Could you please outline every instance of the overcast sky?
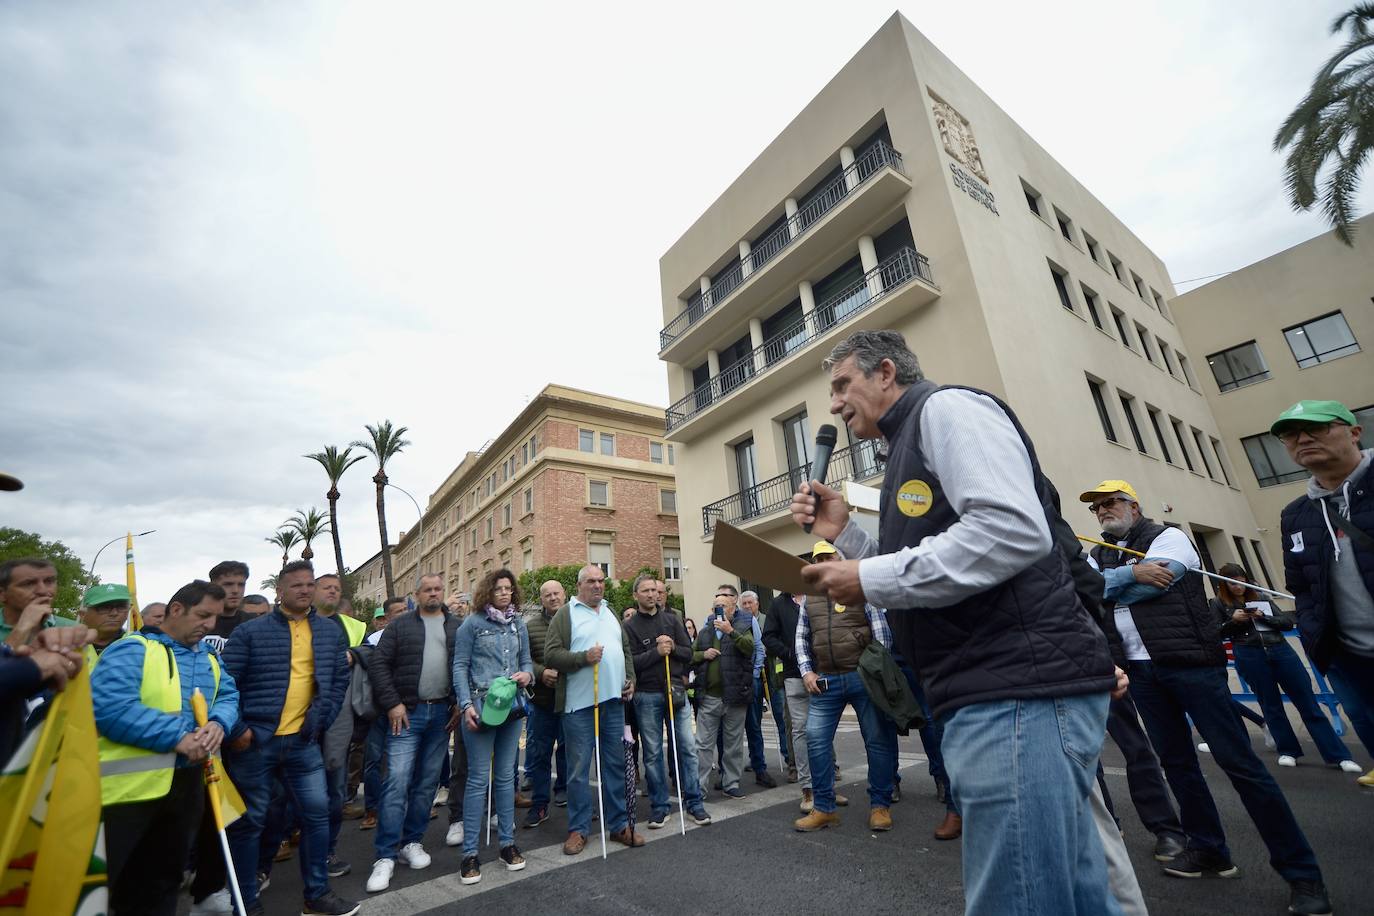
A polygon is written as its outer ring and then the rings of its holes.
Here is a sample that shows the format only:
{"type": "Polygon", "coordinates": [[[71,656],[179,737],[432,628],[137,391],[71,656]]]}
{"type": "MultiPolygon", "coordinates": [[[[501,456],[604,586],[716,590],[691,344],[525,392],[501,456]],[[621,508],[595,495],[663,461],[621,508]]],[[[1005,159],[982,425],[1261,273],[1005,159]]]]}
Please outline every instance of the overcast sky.
{"type": "MultiPolygon", "coordinates": [[[[0,384],[8,418],[0,437],[0,467],[24,478],[27,488],[0,501],[0,521],[62,540],[86,559],[124,530],[158,529],[138,543],[141,599],[162,598],[224,557],[249,561],[255,583],[280,561],[265,539],[297,507],[324,506],[325,478],[302,454],[362,436],[364,423],[386,418],[408,426],[413,445],[390,466],[392,479],[424,501],[466,451],[496,435],[543,385],[552,381],[663,405],[668,390],[657,356],[659,256],[894,11],[887,2],[647,4],[295,3],[25,3],[0,4],[0,384]]],[[[1163,258],[1177,282],[1240,267],[1321,232],[1317,216],[1292,214],[1284,202],[1272,134],[1335,44],[1325,29],[1346,2],[1188,3],[907,4],[901,11],[1163,258]]],[[[341,522],[346,564],[358,566],[379,549],[368,459],[344,478],[341,522]]],[[[392,534],[415,523],[415,509],[398,493],[387,501],[392,534]]],[[[122,578],[118,545],[104,553],[97,571],[108,581],[122,578]]]]}

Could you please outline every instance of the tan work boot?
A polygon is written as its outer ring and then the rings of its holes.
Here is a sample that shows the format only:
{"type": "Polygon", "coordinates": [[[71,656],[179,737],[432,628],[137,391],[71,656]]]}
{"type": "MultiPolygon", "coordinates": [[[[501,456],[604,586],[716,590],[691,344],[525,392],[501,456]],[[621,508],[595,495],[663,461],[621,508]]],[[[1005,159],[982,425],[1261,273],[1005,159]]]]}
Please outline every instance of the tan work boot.
{"type": "Polygon", "coordinates": [[[811,813],[814,805],[813,792],[810,788],[802,789],[802,796],[800,804],[800,811],[805,814],[811,813]]]}
{"type": "Polygon", "coordinates": [[[794,828],[800,832],[812,832],[832,826],[838,826],[840,822],[839,814],[835,812],[826,813],[813,809],[809,814],[794,821],[794,828]]]}
{"type": "Polygon", "coordinates": [[[850,803],[848,798],[836,792],[834,796],[836,807],[846,807],[850,803]]]}
{"type": "Polygon", "coordinates": [[[871,831],[887,831],[892,829],[893,824],[889,808],[885,807],[873,807],[870,811],[868,822],[868,826],[871,831]]]}

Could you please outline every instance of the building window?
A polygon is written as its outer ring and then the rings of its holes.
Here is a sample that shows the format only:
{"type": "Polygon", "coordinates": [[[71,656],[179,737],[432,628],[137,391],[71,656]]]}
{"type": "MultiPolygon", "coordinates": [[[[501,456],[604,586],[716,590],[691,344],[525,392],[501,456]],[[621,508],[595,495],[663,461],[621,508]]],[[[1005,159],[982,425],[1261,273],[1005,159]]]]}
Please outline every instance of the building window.
{"type": "Polygon", "coordinates": [[[1151,288],[1150,293],[1156,308],[1163,317],[1169,318],[1164,301],[1160,293],[1151,288]]]}
{"type": "Polygon", "coordinates": [[[662,567],[665,580],[680,581],[682,577],[682,573],[680,549],[676,547],[664,547],[662,553],[662,567]]]}
{"type": "Polygon", "coordinates": [[[1071,243],[1076,244],[1073,234],[1072,227],[1072,221],[1056,208],[1055,210],[1056,223],[1062,236],[1071,243]]]}
{"type": "Polygon", "coordinates": [[[1102,388],[1102,383],[1091,378],[1087,378],[1087,383],[1105,435],[1107,439],[1114,442],[1118,441],[1113,427],[1102,388]]]}
{"type": "Polygon", "coordinates": [[[1160,446],[1162,455],[1167,462],[1172,464],[1173,460],[1164,434],[1160,423],[1158,410],[1147,405],[1146,409],[1149,416],[1150,422],[1157,441],[1160,446]]]}
{"type": "Polygon", "coordinates": [[[672,490],[660,490],[660,504],[661,512],[665,514],[676,514],[677,510],[676,501],[676,493],[672,490]]]}
{"type": "Polygon", "coordinates": [[[1299,368],[1305,368],[1359,352],[1360,348],[1341,312],[1337,311],[1301,324],[1284,329],[1284,333],[1299,368]]]}
{"type": "Polygon", "coordinates": [[[1273,581],[1267,566],[1260,541],[1251,539],[1250,543],[1254,555],[1264,579],[1266,586],[1273,589],[1273,581]]]}
{"type": "Polygon", "coordinates": [[[1204,440],[1203,434],[1196,428],[1191,428],[1192,435],[1204,467],[1209,478],[1216,479],[1207,456],[1207,451],[1204,440]]]}
{"type": "Polygon", "coordinates": [[[1044,212],[1043,199],[1041,195],[1022,180],[1023,191],[1030,211],[1038,217],[1044,219],[1044,212]]]}
{"type": "Polygon", "coordinates": [[[1130,336],[1127,329],[1127,323],[1123,312],[1109,303],[1109,308],[1120,339],[1123,345],[1129,348],[1133,348],[1130,336]]]}
{"type": "Polygon", "coordinates": [[[1084,230],[1082,234],[1084,245],[1089,256],[1093,261],[1100,264],[1101,262],[1098,242],[1093,238],[1084,230]]]}
{"type": "Polygon", "coordinates": [[[613,577],[613,546],[609,539],[603,536],[595,538],[588,543],[588,563],[602,569],[604,575],[609,579],[613,577]]]}
{"type": "Polygon", "coordinates": [[[579,451],[587,453],[593,453],[595,444],[595,433],[591,430],[579,429],[579,451]]]}
{"type": "Polygon", "coordinates": [[[1185,464],[1190,472],[1195,472],[1195,468],[1189,453],[1184,435],[1182,422],[1176,418],[1170,416],[1170,422],[1177,442],[1185,464]]]}
{"type": "Polygon", "coordinates": [[[613,456],[616,454],[615,447],[615,435],[608,433],[601,433],[599,438],[600,440],[600,454],[607,456],[613,456]]]}
{"type": "Polygon", "coordinates": [[[1133,407],[1133,398],[1123,393],[1118,391],[1119,399],[1134,441],[1138,451],[1144,454],[1148,454],[1144,439],[1139,428],[1133,407]]]}
{"type": "Polygon", "coordinates": [[[1137,322],[1134,324],[1139,342],[1143,353],[1149,362],[1155,365],[1155,358],[1150,343],[1149,334],[1142,325],[1137,322]]]}
{"type": "Polygon", "coordinates": [[[1172,377],[1177,378],[1177,370],[1174,361],[1172,352],[1167,343],[1157,337],[1156,339],[1162,359],[1168,372],[1172,377]]]}
{"type": "Polygon", "coordinates": [[[1178,360],[1183,379],[1189,386],[1195,390],[1197,389],[1197,383],[1196,378],[1192,371],[1187,357],[1179,353],[1178,360]]]}
{"type": "Polygon", "coordinates": [[[1273,486],[1307,478],[1308,472],[1290,458],[1283,444],[1268,432],[1240,439],[1259,486],[1264,487],[1273,486]]]}
{"type": "Polygon", "coordinates": [[[533,513],[534,509],[533,502],[533,492],[532,487],[526,489],[524,493],[524,514],[527,515],[533,513]]]}
{"type": "Polygon", "coordinates": [[[1225,392],[1270,379],[1270,373],[1261,351],[1255,342],[1252,340],[1247,342],[1207,356],[1207,361],[1213,373],[1220,391],[1225,392]]]}
{"type": "Polygon", "coordinates": [[[652,463],[662,464],[664,461],[664,444],[660,442],[650,441],[650,459],[652,463]]]}
{"type": "Polygon", "coordinates": [[[1098,294],[1085,285],[1080,283],[1080,288],[1087,306],[1093,324],[1100,330],[1105,330],[1103,320],[1100,314],[1100,303],[1098,294]]]}
{"type": "Polygon", "coordinates": [[[1108,259],[1113,273],[1119,281],[1125,284],[1126,280],[1125,271],[1122,263],[1120,259],[1108,252],[1108,259]]]}
{"type": "Polygon", "coordinates": [[[495,518],[494,513],[486,518],[486,541],[492,541],[494,534],[494,524],[495,518]]]}
{"type": "Polygon", "coordinates": [[[1069,311],[1075,311],[1069,291],[1066,273],[1052,263],[1049,268],[1055,288],[1062,306],[1069,311]]]}
{"type": "Polygon", "coordinates": [[[589,482],[589,505],[595,507],[609,507],[610,503],[609,496],[609,482],[593,480],[589,482]]]}
{"type": "Polygon", "coordinates": [[[533,548],[528,546],[522,550],[522,565],[523,571],[528,572],[534,569],[533,548]]]}
{"type": "Polygon", "coordinates": [[[537,435],[532,435],[529,440],[528,444],[529,456],[532,461],[537,453],[537,435]]]}
{"type": "Polygon", "coordinates": [[[1219,469],[1226,484],[1230,486],[1232,482],[1227,467],[1227,462],[1224,449],[1220,441],[1215,438],[1208,437],[1212,447],[1217,458],[1219,469]]]}
{"type": "Polygon", "coordinates": [[[507,530],[511,528],[512,524],[512,504],[508,501],[503,507],[503,526],[502,530],[507,530]]]}
{"type": "Polygon", "coordinates": [[[674,445],[670,444],[667,447],[667,454],[668,464],[671,466],[675,465],[675,449],[674,445]]]}
{"type": "Polygon", "coordinates": [[[476,526],[471,530],[471,543],[470,550],[476,551],[478,544],[478,530],[476,526]]]}
{"type": "Polygon", "coordinates": [[[1132,283],[1139,297],[1148,304],[1151,301],[1147,295],[1145,285],[1142,279],[1135,273],[1131,272],[1132,283]]]}

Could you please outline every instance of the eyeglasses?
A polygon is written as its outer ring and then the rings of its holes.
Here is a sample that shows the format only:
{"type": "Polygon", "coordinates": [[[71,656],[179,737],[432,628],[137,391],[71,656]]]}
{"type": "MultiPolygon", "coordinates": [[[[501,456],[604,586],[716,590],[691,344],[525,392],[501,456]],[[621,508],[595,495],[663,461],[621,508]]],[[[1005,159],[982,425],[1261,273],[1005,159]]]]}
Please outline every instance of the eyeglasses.
{"type": "Polygon", "coordinates": [[[1320,422],[1288,427],[1275,435],[1283,443],[1291,443],[1305,432],[1314,438],[1320,438],[1326,435],[1333,425],[1346,426],[1347,424],[1336,421],[1320,422]]]}
{"type": "Polygon", "coordinates": [[[118,604],[109,604],[105,605],[100,605],[87,609],[94,613],[112,617],[127,614],[130,609],[128,605],[118,604]]]}
{"type": "Polygon", "coordinates": [[[1126,501],[1119,497],[1113,497],[1090,504],[1088,508],[1095,515],[1099,513],[1103,508],[1109,508],[1118,503],[1126,501]]]}

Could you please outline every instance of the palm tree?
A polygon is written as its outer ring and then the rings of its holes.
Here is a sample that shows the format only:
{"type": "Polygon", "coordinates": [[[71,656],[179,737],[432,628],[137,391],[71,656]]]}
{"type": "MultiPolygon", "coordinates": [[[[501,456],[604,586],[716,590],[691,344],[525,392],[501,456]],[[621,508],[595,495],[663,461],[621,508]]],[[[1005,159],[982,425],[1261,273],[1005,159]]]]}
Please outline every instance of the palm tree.
{"type": "Polygon", "coordinates": [[[1352,245],[1351,213],[1361,167],[1374,149],[1374,29],[1374,2],[1359,3],[1333,21],[1329,30],[1334,35],[1348,28],[1348,40],[1319,70],[1306,96],[1280,127],[1273,142],[1276,151],[1288,148],[1284,176],[1290,202],[1295,210],[1308,210],[1318,202],[1318,174],[1329,164],[1331,168],[1320,192],[1320,206],[1338,237],[1348,245],[1352,245]]]}
{"type": "Polygon", "coordinates": [[[271,537],[264,539],[283,549],[282,566],[285,567],[289,561],[289,552],[300,540],[300,534],[293,528],[286,527],[279,530],[271,537]]]}
{"type": "Polygon", "coordinates": [[[301,555],[301,559],[309,561],[313,559],[314,552],[311,546],[312,541],[330,529],[330,521],[318,508],[312,507],[308,510],[297,510],[294,516],[285,523],[287,527],[296,531],[304,545],[301,555]]]}
{"type": "Polygon", "coordinates": [[[325,446],[324,451],[303,456],[319,463],[325,471],[330,481],[330,487],[326,494],[329,505],[329,520],[333,543],[336,563],[336,571],[341,577],[345,572],[337,520],[337,502],[340,496],[338,484],[344,473],[353,465],[363,460],[363,455],[351,456],[352,447],[347,447],[340,451],[335,445],[325,446]]]}
{"type": "Polygon", "coordinates": [[[395,594],[391,560],[388,549],[388,540],[385,513],[384,491],[388,481],[385,468],[387,462],[411,443],[402,437],[409,429],[405,427],[394,428],[390,420],[383,420],[375,426],[365,425],[371,441],[357,440],[350,445],[360,447],[375,457],[378,462],[378,471],[372,478],[376,486],[376,502],[381,548],[381,557],[387,596],[395,594]]]}

